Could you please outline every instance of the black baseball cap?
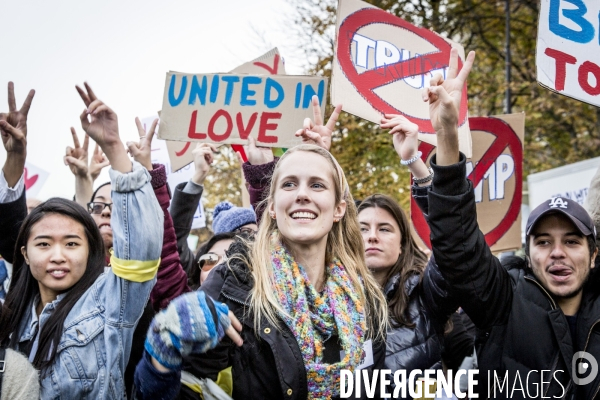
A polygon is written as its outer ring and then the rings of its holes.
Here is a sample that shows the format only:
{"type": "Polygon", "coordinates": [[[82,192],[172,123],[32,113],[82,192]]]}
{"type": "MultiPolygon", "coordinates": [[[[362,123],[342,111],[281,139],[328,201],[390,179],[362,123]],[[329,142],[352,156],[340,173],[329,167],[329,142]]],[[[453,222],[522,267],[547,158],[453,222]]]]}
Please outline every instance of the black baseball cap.
{"type": "Polygon", "coordinates": [[[596,236],[596,231],[594,223],[588,212],[576,201],[562,197],[554,197],[548,200],[547,200],[533,210],[529,215],[526,228],[526,235],[530,235],[532,229],[538,220],[545,215],[552,213],[562,213],[570,219],[583,235],[587,237],[591,235],[596,236]]]}

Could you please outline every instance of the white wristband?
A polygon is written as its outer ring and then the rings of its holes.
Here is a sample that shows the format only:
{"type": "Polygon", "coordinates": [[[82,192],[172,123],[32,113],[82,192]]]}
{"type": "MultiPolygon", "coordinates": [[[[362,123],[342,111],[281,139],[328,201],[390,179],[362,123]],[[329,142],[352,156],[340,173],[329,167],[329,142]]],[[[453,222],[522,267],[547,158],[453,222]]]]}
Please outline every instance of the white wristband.
{"type": "Polygon", "coordinates": [[[422,156],[422,152],[418,150],[417,154],[408,160],[403,160],[401,159],[400,163],[403,165],[407,166],[415,162],[422,156]]]}

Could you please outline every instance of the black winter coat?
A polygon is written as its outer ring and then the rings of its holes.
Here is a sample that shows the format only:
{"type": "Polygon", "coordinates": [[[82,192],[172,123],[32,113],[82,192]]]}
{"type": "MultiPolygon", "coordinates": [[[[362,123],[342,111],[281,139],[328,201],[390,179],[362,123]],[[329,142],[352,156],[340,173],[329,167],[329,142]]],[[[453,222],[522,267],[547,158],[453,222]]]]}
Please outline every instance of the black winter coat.
{"type": "MultiPolygon", "coordinates": [[[[412,275],[406,282],[404,289],[410,298],[406,312],[415,326],[411,328],[406,326],[395,327],[392,325],[386,336],[386,352],[385,367],[393,372],[397,370],[406,370],[408,375],[413,369],[441,369],[441,355],[443,339],[443,329],[446,319],[438,320],[432,317],[430,310],[425,303],[419,275],[412,275]]],[[[396,290],[401,290],[398,286],[399,275],[392,277],[385,290],[388,300],[393,296],[396,290]]]]}
{"type": "MultiPolygon", "coordinates": [[[[247,255],[247,247],[236,240],[227,252],[230,262],[229,268],[224,264],[215,267],[200,289],[204,291],[214,299],[226,304],[242,323],[243,327],[242,336],[244,343],[242,347],[236,346],[226,337],[217,348],[203,355],[186,360],[187,365],[184,369],[198,377],[210,376],[227,367],[232,366],[234,399],[294,399],[303,400],[307,398],[307,380],[305,368],[300,349],[296,340],[282,320],[279,329],[264,320],[257,335],[253,326],[253,316],[249,311],[249,295],[254,283],[247,265],[238,258],[231,259],[233,254],[247,255]]],[[[373,344],[373,352],[374,364],[366,369],[369,373],[374,369],[384,369],[385,345],[381,342],[373,344]]],[[[364,387],[361,394],[366,399],[364,387]]],[[[182,390],[181,398],[185,397],[182,390]]]]}
{"type": "Polygon", "coordinates": [[[580,386],[574,383],[573,358],[575,351],[586,351],[600,361],[600,278],[594,269],[584,289],[582,302],[578,313],[576,335],[573,340],[565,316],[522,259],[506,268],[491,253],[477,224],[475,199],[472,184],[466,177],[465,157],[461,153],[461,160],[458,164],[442,167],[435,165],[435,157],[430,161],[435,173],[432,188],[429,194],[429,223],[434,256],[440,271],[449,284],[451,296],[457,300],[478,328],[479,398],[563,398],[580,400],[597,398],[600,390],[600,373],[588,384],[580,386]],[[494,373],[503,381],[506,374],[508,386],[501,394],[497,385],[496,393],[488,392],[488,373],[493,381],[494,373]],[[517,391],[511,390],[516,385],[517,391]]]}

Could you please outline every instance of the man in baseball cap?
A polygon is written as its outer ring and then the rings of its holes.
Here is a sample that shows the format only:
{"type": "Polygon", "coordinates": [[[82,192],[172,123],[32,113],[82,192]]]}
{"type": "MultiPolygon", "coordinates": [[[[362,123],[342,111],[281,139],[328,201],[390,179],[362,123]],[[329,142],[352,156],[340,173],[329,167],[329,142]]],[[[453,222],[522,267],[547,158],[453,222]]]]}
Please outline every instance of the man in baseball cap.
{"type": "MultiPolygon", "coordinates": [[[[593,268],[597,252],[593,220],[574,200],[556,197],[548,200],[533,211],[528,219],[526,233],[526,258],[514,257],[502,262],[493,255],[477,222],[476,202],[473,184],[467,177],[466,156],[459,151],[457,124],[465,80],[474,59],[470,53],[460,72],[453,49],[447,78],[436,75],[422,97],[429,102],[430,118],[436,131],[437,152],[430,160],[433,175],[431,186],[426,191],[428,219],[433,256],[423,277],[424,299],[434,296],[435,275],[439,273],[449,287],[445,299],[428,305],[439,316],[446,304],[461,306],[478,329],[476,341],[479,372],[475,381],[479,398],[513,399],[546,398],[586,400],[597,399],[600,392],[600,333],[600,269],[593,268]]],[[[421,196],[420,186],[413,189],[413,196],[421,196]]]]}
{"type": "Polygon", "coordinates": [[[545,289],[549,291],[566,316],[575,316],[580,306],[583,287],[594,265],[594,261],[597,251],[595,239],[596,231],[592,218],[583,207],[573,200],[560,197],[554,197],[535,208],[531,213],[528,219],[526,229],[526,252],[528,263],[537,279],[545,289]]]}

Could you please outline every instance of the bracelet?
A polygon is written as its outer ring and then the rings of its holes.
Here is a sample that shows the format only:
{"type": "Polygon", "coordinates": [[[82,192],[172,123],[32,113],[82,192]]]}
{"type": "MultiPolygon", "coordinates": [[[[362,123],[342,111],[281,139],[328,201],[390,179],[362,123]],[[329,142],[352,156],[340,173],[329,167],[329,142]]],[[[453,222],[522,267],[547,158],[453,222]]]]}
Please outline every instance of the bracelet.
{"type": "Polygon", "coordinates": [[[423,178],[413,178],[413,183],[418,185],[419,184],[423,184],[432,181],[434,174],[434,173],[431,167],[428,167],[428,171],[431,173],[429,175],[423,178]]]}
{"type": "Polygon", "coordinates": [[[403,165],[407,166],[415,162],[422,156],[422,152],[418,150],[417,154],[408,160],[403,160],[401,159],[400,163],[403,165]]]}

